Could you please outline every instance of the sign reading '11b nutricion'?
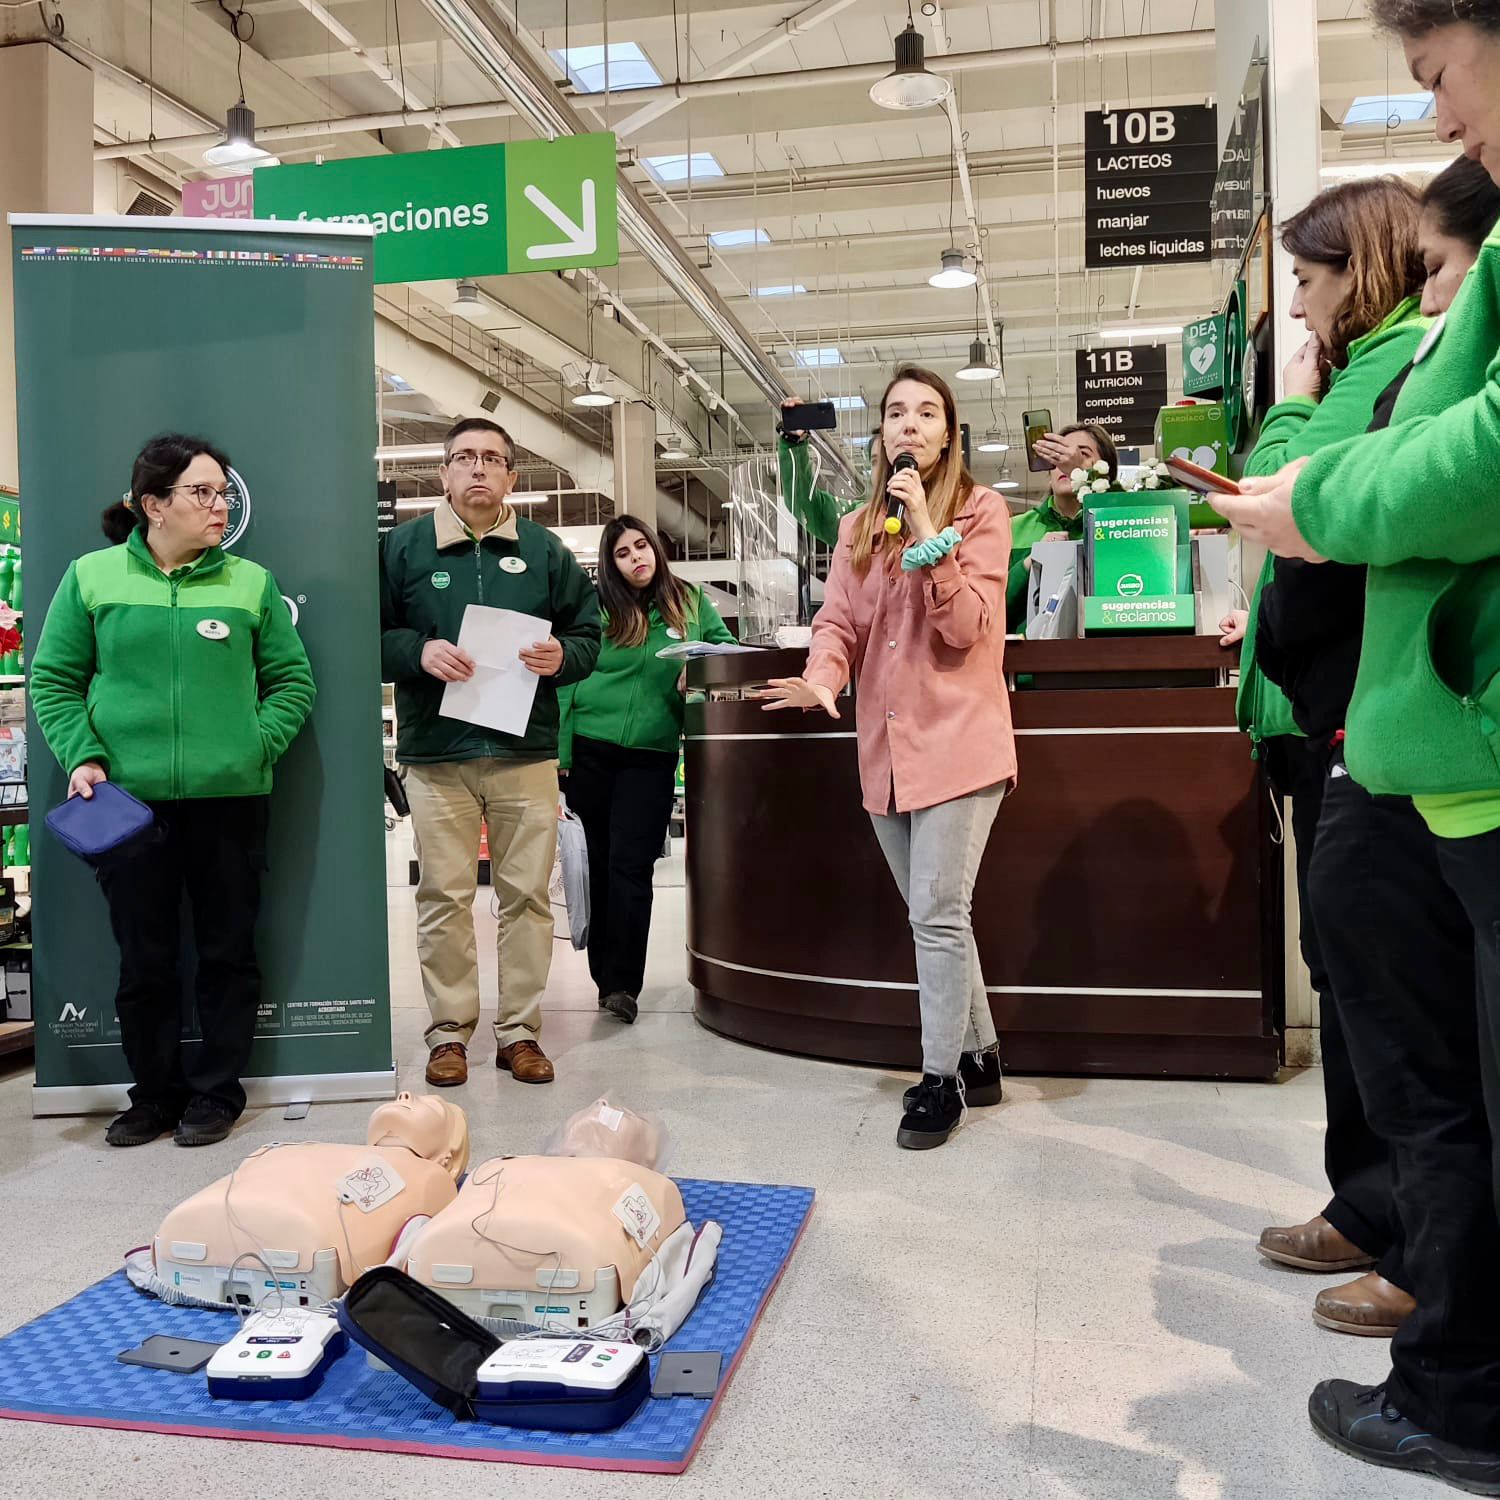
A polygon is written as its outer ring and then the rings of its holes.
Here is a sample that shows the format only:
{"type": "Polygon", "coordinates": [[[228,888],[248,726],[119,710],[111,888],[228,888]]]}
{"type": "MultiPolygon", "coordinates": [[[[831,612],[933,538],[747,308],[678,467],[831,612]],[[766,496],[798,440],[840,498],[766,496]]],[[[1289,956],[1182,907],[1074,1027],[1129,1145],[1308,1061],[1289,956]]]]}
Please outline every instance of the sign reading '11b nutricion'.
{"type": "Polygon", "coordinates": [[[1180,106],[1086,112],[1085,120],[1085,248],[1087,269],[1208,261],[1211,257],[1211,204],[1218,163],[1216,111],[1212,106],[1180,106]]]}
{"type": "Polygon", "coordinates": [[[1146,446],[1155,442],[1156,417],[1168,399],[1167,354],[1164,344],[1076,351],[1076,409],[1078,422],[1097,424],[1105,429],[1117,446],[1146,446]]]}

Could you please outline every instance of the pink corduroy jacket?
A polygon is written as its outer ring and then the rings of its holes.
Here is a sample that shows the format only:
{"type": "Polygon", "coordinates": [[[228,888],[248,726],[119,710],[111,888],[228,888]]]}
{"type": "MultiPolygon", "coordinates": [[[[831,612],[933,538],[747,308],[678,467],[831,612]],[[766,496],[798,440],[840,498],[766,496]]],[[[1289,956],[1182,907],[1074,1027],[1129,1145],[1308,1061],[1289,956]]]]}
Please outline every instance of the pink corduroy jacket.
{"type": "Polygon", "coordinates": [[[938,564],[909,573],[877,553],[863,579],[851,567],[852,535],[859,511],[842,520],[821,610],[815,620],[805,678],[840,693],[852,677],[856,684],[856,723],[863,806],[874,814],[911,813],[1016,778],[1017,764],[1008,688],[1004,677],[1005,595],[1011,548],[1010,516],[1001,496],[977,485],[952,521],[964,539],[938,564]]]}

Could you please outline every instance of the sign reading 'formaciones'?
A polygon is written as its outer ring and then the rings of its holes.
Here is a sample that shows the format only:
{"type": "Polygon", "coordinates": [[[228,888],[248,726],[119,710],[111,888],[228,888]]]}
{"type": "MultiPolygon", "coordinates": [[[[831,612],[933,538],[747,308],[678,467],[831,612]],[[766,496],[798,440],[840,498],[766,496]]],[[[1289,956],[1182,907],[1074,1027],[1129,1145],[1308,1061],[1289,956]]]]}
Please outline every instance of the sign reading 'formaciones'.
{"type": "Polygon", "coordinates": [[[1210,207],[1218,162],[1216,110],[1205,105],[1090,111],[1085,115],[1085,250],[1088,269],[1204,261],[1210,259],[1210,207]]]}

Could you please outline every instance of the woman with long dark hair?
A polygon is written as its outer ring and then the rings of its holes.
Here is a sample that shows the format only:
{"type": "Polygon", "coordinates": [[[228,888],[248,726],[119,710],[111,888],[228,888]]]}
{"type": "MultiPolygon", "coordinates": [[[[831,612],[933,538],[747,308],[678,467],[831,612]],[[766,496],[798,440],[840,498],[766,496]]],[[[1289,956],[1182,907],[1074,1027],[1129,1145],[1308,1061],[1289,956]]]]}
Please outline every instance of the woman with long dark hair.
{"type": "Polygon", "coordinates": [[[644,522],[623,514],[606,525],[601,541],[598,586],[603,636],[598,664],[590,677],[559,692],[562,716],[559,754],[569,803],[582,822],[588,842],[590,881],[589,966],[599,994],[599,1006],[628,1024],[635,1021],[644,978],[653,897],[652,874],[669,826],[683,717],[682,661],[658,653],[680,641],[732,643],[734,639],[703,589],[675,578],[657,532],[644,522]]]}
{"type": "Polygon", "coordinates": [[[980,861],[1003,796],[1016,776],[1016,756],[1003,662],[1011,525],[1003,498],[975,482],[964,464],[954,396],[941,377],[918,366],[899,367],[882,396],[869,500],[842,520],[804,676],[770,681],[766,709],[802,708],[838,717],[837,694],[857,679],[855,710],[863,803],[908,910],[915,946],[922,1034],[923,1077],[907,1095],[896,1143],[911,1150],[941,1146],[962,1120],[965,1105],[1000,1103],[1002,1088],[997,1040],[972,928],[972,896],[980,861]]]}
{"type": "MultiPolygon", "coordinates": [[[[1225,497],[1223,513],[1246,535],[1282,557],[1367,565],[1366,606],[1357,679],[1346,722],[1340,776],[1328,784],[1312,876],[1316,921],[1339,922],[1417,906],[1417,916],[1461,920],[1475,957],[1478,985],[1418,989],[1398,981],[1420,969],[1432,935],[1420,921],[1411,932],[1382,930],[1361,957],[1366,986],[1338,989],[1367,1008],[1363,1023],[1348,1035],[1369,1123],[1395,1152],[1395,1193],[1407,1239],[1406,1267],[1418,1307],[1392,1340],[1392,1372],[1376,1386],[1331,1379],[1317,1386],[1308,1403],[1313,1426],[1332,1444],[1368,1463],[1429,1473],[1471,1493],[1500,1494],[1500,1304],[1493,1281],[1500,1254],[1494,1147],[1500,1125],[1500,612],[1500,236],[1490,233],[1447,314],[1422,342],[1385,429],[1327,447],[1225,497]],[[1328,799],[1350,781],[1372,801],[1408,799],[1426,825],[1441,879],[1436,889],[1411,890],[1328,799]]],[[[1369,0],[1375,22],[1398,35],[1417,86],[1433,93],[1438,139],[1457,143],[1500,184],[1500,0],[1369,0]]]]}
{"type": "Polygon", "coordinates": [[[43,737],[69,779],[69,796],[92,797],[94,786],[109,779],[151,806],[161,838],[155,844],[99,871],[121,960],[116,1004],[123,1050],[132,1076],[131,1105],[108,1127],[110,1146],[139,1146],[170,1130],[179,1146],[203,1146],[225,1138],[246,1103],[240,1078],[249,1060],[261,990],[255,943],[273,769],[310,714],[315,692],[308,660],[276,581],[262,566],[220,548],[227,522],[228,457],[203,439],[168,433],[148,442],[135,460],[129,498],[105,510],[102,527],[113,545],[72,562],[52,599],[31,665],[30,696],[43,737]],[[181,1047],[180,912],[185,895],[191,909],[196,952],[195,1005],[202,1040],[190,1050],[181,1047]]]}

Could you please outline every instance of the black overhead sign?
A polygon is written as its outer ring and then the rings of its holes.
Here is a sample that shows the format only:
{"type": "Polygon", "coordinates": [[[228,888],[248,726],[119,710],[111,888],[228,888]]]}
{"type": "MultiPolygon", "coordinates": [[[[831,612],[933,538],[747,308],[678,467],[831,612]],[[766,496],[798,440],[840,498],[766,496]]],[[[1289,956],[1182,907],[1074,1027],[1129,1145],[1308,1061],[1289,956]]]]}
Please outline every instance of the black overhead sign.
{"type": "Polygon", "coordinates": [[[1219,158],[1215,109],[1204,105],[1086,112],[1085,121],[1085,257],[1087,269],[1206,261],[1210,259],[1210,210],[1219,158]]]}
{"type": "Polygon", "coordinates": [[[1076,351],[1077,422],[1101,425],[1118,446],[1146,447],[1154,443],[1157,416],[1168,400],[1167,353],[1165,344],[1108,348],[1076,351]]]}

